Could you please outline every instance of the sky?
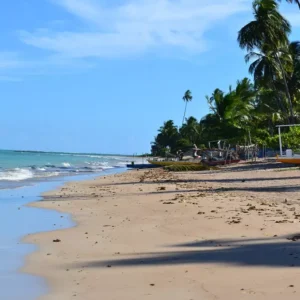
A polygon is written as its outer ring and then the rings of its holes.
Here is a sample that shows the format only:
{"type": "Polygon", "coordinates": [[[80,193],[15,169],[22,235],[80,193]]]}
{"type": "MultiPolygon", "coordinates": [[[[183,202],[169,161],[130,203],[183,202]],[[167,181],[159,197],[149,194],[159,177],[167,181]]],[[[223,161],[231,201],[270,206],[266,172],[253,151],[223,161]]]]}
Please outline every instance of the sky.
{"type": "MultiPolygon", "coordinates": [[[[211,94],[216,87],[225,91],[238,80],[248,75],[248,67],[244,61],[244,53],[236,42],[238,30],[252,19],[251,0],[23,0],[3,1],[0,16],[0,89],[1,93],[0,148],[5,149],[133,154],[149,152],[151,142],[164,121],[172,119],[177,125],[181,125],[184,109],[183,94],[188,89],[192,90],[193,101],[188,104],[187,117],[192,115],[199,119],[209,112],[205,96],[211,94]]],[[[292,41],[300,38],[300,12],[296,5],[281,4],[281,10],[293,26],[292,41]]]]}

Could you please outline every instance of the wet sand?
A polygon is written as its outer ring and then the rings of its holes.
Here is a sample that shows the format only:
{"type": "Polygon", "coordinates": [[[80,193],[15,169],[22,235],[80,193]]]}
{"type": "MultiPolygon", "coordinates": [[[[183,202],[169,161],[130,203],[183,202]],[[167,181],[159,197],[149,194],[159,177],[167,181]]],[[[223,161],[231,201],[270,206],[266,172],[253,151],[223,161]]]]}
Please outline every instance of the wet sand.
{"type": "Polygon", "coordinates": [[[34,206],[71,213],[78,226],[64,230],[33,235],[26,238],[26,242],[37,244],[40,250],[28,257],[25,271],[46,278],[51,288],[50,293],[40,299],[47,300],[66,300],[71,299],[94,300],[102,299],[111,300],[153,299],[157,300],[236,299],[299,299],[300,287],[298,280],[300,273],[300,242],[297,237],[300,232],[300,169],[286,170],[276,169],[277,164],[236,165],[219,171],[188,173],[169,173],[159,170],[135,171],[104,177],[89,181],[69,183],[61,189],[44,195],[44,201],[35,203],[34,206]]]}

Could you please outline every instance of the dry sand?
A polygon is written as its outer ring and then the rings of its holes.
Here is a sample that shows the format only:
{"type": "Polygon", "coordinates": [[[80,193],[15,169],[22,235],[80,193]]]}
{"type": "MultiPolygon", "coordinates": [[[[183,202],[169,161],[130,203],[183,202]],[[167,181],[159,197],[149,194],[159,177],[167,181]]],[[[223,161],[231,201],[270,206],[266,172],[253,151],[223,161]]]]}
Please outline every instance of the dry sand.
{"type": "Polygon", "coordinates": [[[287,239],[300,233],[300,170],[289,170],[265,169],[265,164],[254,166],[241,165],[218,171],[210,171],[199,173],[167,173],[161,170],[134,171],[84,182],[70,183],[59,190],[46,194],[44,200],[33,205],[71,213],[78,226],[67,230],[31,235],[25,241],[39,245],[40,250],[29,257],[25,271],[46,278],[52,290],[42,300],[66,300],[71,299],[94,300],[134,300],[151,299],[155,300],[258,299],[300,299],[300,242],[287,239]]]}

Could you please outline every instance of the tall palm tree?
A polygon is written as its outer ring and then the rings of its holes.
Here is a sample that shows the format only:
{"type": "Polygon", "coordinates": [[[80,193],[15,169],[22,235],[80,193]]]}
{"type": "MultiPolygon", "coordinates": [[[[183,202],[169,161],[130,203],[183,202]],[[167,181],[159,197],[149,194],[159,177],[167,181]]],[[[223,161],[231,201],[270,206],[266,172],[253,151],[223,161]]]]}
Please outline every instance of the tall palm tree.
{"type": "Polygon", "coordinates": [[[281,76],[283,80],[286,94],[289,103],[290,117],[290,121],[293,122],[294,117],[293,106],[287,83],[287,72],[281,58],[285,52],[280,49],[286,48],[289,42],[288,37],[291,31],[291,27],[289,23],[278,11],[278,3],[274,0],[255,0],[253,3],[254,20],[247,24],[238,32],[238,41],[241,48],[246,49],[250,52],[257,49],[262,53],[267,45],[272,50],[281,72],[281,76]]]}
{"type": "Polygon", "coordinates": [[[184,122],[187,108],[187,103],[192,101],[193,97],[190,90],[187,90],[184,95],[183,98],[182,98],[185,103],[185,108],[183,118],[182,125],[184,122]]]}
{"type": "MultiPolygon", "coordinates": [[[[278,88],[278,79],[281,73],[281,69],[276,58],[274,54],[267,45],[264,45],[262,50],[259,52],[254,51],[250,51],[245,57],[247,63],[251,61],[249,69],[249,73],[254,76],[254,80],[256,87],[261,88],[266,88],[275,91],[275,99],[277,102],[278,107],[284,115],[286,113],[286,109],[284,101],[280,98],[280,92],[278,88]]],[[[289,66],[291,62],[289,55],[282,55],[281,59],[286,63],[284,64],[289,66]]]]}
{"type": "Polygon", "coordinates": [[[291,27],[288,21],[279,13],[278,8],[278,3],[274,0],[254,0],[253,4],[253,8],[254,20],[247,24],[239,31],[238,36],[238,41],[241,48],[250,51],[256,48],[261,49],[266,44],[273,48],[279,48],[281,45],[288,44],[288,36],[291,31],[291,27]]]}
{"type": "Polygon", "coordinates": [[[292,58],[293,66],[293,71],[288,79],[288,82],[289,90],[294,104],[298,100],[299,103],[300,101],[300,51],[300,41],[294,41],[296,42],[291,42],[289,46],[289,52],[292,58]]]}
{"type": "MultiPolygon", "coordinates": [[[[286,0],[286,2],[293,4],[295,3],[296,5],[297,3],[300,9],[300,0],[286,0]]],[[[279,0],[277,1],[281,2],[281,0],[279,0]]]]}

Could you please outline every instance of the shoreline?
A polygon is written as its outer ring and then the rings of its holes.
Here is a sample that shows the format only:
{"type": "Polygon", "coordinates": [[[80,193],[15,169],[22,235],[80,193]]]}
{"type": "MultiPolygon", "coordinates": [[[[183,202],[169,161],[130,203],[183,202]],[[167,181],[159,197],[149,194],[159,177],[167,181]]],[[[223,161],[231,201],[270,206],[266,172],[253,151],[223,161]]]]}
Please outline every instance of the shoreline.
{"type": "Polygon", "coordinates": [[[36,182],[35,184],[26,185],[10,189],[0,189],[0,216],[2,220],[2,225],[0,229],[1,240],[0,247],[0,252],[2,260],[0,271],[0,298],[6,299],[23,300],[30,300],[35,299],[48,292],[48,286],[42,277],[22,272],[23,267],[26,263],[26,257],[38,250],[38,246],[33,243],[25,243],[25,237],[40,232],[56,231],[63,228],[70,228],[75,224],[72,220],[70,215],[53,210],[48,210],[34,207],[31,203],[37,203],[42,200],[42,193],[58,188],[69,182],[85,180],[108,174],[115,171],[109,170],[109,172],[101,173],[59,177],[54,179],[36,182]],[[12,284],[17,285],[19,289],[14,289],[12,284]]]}
{"type": "Polygon", "coordinates": [[[297,255],[300,250],[297,243],[286,239],[296,234],[300,227],[297,214],[300,209],[297,193],[300,180],[296,170],[277,171],[273,170],[237,170],[233,167],[216,172],[184,173],[172,174],[160,170],[130,171],[120,174],[99,177],[92,180],[68,183],[61,188],[44,194],[43,201],[31,204],[42,209],[56,209],[60,212],[69,213],[77,226],[67,229],[36,234],[26,237],[26,241],[38,245],[39,250],[26,258],[25,272],[45,278],[51,288],[48,294],[39,298],[45,300],[81,299],[85,300],[108,299],[219,299],[273,299],[297,299],[298,288],[295,279],[299,274],[300,260],[297,255]]]}

